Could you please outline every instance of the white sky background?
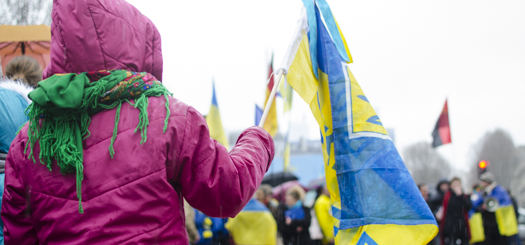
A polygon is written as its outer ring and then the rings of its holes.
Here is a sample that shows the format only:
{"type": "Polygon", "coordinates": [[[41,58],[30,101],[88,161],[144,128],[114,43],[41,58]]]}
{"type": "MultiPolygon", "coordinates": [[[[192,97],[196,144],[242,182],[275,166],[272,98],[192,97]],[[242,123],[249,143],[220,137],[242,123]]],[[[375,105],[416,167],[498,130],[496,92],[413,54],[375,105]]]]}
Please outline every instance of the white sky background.
{"type": "MultiPolygon", "coordinates": [[[[431,134],[445,101],[448,96],[453,145],[441,147],[439,151],[463,170],[472,159],[472,146],[488,131],[500,127],[510,132],[516,145],[525,145],[525,13],[525,1],[484,1],[476,0],[450,1],[328,0],[333,12],[345,36],[354,61],[350,68],[386,127],[395,129],[396,144],[401,154],[406,146],[421,141],[431,142],[431,134]]],[[[274,68],[278,68],[292,36],[302,5],[301,0],[229,1],[194,1],[128,0],[155,23],[162,36],[164,64],[164,83],[177,98],[194,107],[202,113],[207,114],[211,102],[212,78],[215,78],[219,106],[223,123],[227,132],[244,129],[254,124],[254,104],[264,104],[267,69],[271,53],[274,52],[274,68]]],[[[318,127],[306,103],[295,94],[292,112],[294,125],[306,123],[308,138],[319,139],[318,127]]]]}

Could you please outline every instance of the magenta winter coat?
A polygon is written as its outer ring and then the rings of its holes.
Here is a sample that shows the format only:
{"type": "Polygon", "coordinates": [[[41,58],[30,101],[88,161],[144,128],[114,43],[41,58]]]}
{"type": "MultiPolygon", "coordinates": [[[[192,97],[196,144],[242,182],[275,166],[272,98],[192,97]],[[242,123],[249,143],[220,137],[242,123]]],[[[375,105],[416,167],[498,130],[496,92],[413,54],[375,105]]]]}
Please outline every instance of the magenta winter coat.
{"type": "MultiPolygon", "coordinates": [[[[167,132],[163,133],[164,121],[166,113],[164,97],[150,97],[148,109],[149,121],[146,144],[140,145],[141,135],[133,132],[139,121],[139,111],[126,103],[122,105],[117,139],[114,144],[115,156],[111,159],[108,150],[114,126],[116,110],[106,110],[92,116],[92,121],[89,128],[91,135],[83,141],[84,161],[84,180],[82,184],[82,194],[84,214],[79,214],[75,183],[75,174],[62,175],[55,163],[52,172],[38,161],[28,160],[24,150],[28,141],[26,125],[12,143],[6,163],[5,185],[1,213],[5,226],[5,244],[189,244],[184,222],[183,197],[194,207],[211,216],[222,217],[234,217],[251,198],[268,168],[274,155],[274,146],[270,135],[258,127],[249,128],[243,133],[230,153],[210,137],[205,120],[195,109],[175,99],[170,97],[170,114],[167,132]]],[[[152,23],[126,2],[115,0],[55,0],[53,12],[51,64],[46,71],[46,76],[62,72],[78,72],[107,69],[125,69],[150,72],[160,79],[162,74],[162,61],[160,45],[160,36],[152,23]]],[[[34,156],[38,156],[40,146],[36,145],[34,156]]]]}

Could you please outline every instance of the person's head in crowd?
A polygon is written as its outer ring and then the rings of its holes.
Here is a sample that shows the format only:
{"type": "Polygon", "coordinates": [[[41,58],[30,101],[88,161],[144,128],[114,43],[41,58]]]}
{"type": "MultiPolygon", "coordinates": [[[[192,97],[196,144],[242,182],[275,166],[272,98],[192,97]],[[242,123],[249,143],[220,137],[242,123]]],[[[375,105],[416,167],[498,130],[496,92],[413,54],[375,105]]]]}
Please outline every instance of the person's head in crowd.
{"type": "Polygon", "coordinates": [[[423,183],[422,183],[418,185],[418,189],[420,190],[421,194],[426,202],[427,201],[429,200],[429,190],[428,185],[427,185],[423,183]]]}
{"type": "Polygon", "coordinates": [[[18,56],[14,58],[6,65],[5,72],[6,77],[13,80],[19,80],[28,84],[36,88],[37,83],[42,80],[42,70],[39,63],[34,59],[30,57],[26,56],[18,56]]]}
{"type": "Polygon", "coordinates": [[[461,179],[457,177],[453,177],[450,182],[450,189],[453,190],[459,188],[461,189],[462,187],[461,179]]]}
{"type": "Polygon", "coordinates": [[[301,186],[297,185],[290,188],[286,191],[285,202],[285,204],[289,207],[291,207],[295,205],[298,201],[302,201],[304,197],[305,194],[304,191],[301,186]]]}
{"type": "Polygon", "coordinates": [[[322,194],[326,195],[326,196],[330,197],[330,193],[326,184],[322,187],[322,194]]]}
{"type": "Polygon", "coordinates": [[[439,181],[437,186],[436,188],[438,192],[445,193],[449,190],[449,182],[445,179],[443,179],[439,181]]]}
{"type": "Polygon", "coordinates": [[[270,185],[266,184],[262,184],[258,189],[256,192],[257,198],[257,200],[266,205],[271,201],[272,197],[272,188],[270,185]]]}
{"type": "Polygon", "coordinates": [[[480,185],[484,188],[485,188],[491,185],[496,182],[496,179],[493,173],[489,172],[484,172],[480,177],[480,185]]]}

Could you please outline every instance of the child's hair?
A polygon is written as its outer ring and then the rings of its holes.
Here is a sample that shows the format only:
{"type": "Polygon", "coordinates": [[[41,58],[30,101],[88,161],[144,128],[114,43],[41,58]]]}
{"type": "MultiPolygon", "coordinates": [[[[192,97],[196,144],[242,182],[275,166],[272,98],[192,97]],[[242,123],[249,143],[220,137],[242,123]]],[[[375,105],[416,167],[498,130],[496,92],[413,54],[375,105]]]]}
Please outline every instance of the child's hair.
{"type": "Polygon", "coordinates": [[[291,196],[295,199],[298,200],[302,200],[304,197],[305,193],[303,188],[299,185],[296,185],[290,188],[286,191],[286,195],[290,195],[291,196]]]}
{"type": "Polygon", "coordinates": [[[32,86],[36,86],[38,82],[42,81],[42,70],[38,62],[34,59],[30,57],[26,56],[17,56],[10,61],[6,66],[5,71],[5,75],[9,78],[13,80],[20,80],[32,86]]]}

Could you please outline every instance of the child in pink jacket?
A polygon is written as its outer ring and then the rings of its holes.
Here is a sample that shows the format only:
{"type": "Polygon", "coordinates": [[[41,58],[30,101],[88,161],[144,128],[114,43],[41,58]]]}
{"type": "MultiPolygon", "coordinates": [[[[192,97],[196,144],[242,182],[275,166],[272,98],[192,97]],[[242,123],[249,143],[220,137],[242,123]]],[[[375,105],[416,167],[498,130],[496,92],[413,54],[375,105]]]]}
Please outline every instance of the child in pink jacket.
{"type": "Polygon", "coordinates": [[[29,96],[33,102],[29,109],[29,121],[13,141],[6,162],[5,185],[1,213],[6,244],[188,244],[184,218],[183,197],[194,207],[212,217],[232,217],[239,213],[256,191],[274,156],[274,146],[271,136],[261,128],[253,127],[243,132],[231,152],[210,137],[205,119],[195,109],[172,97],[162,84],[162,59],[160,34],[151,21],[129,4],[120,0],[54,0],[53,4],[52,21],[51,62],[44,73],[44,79],[29,96]]]}

